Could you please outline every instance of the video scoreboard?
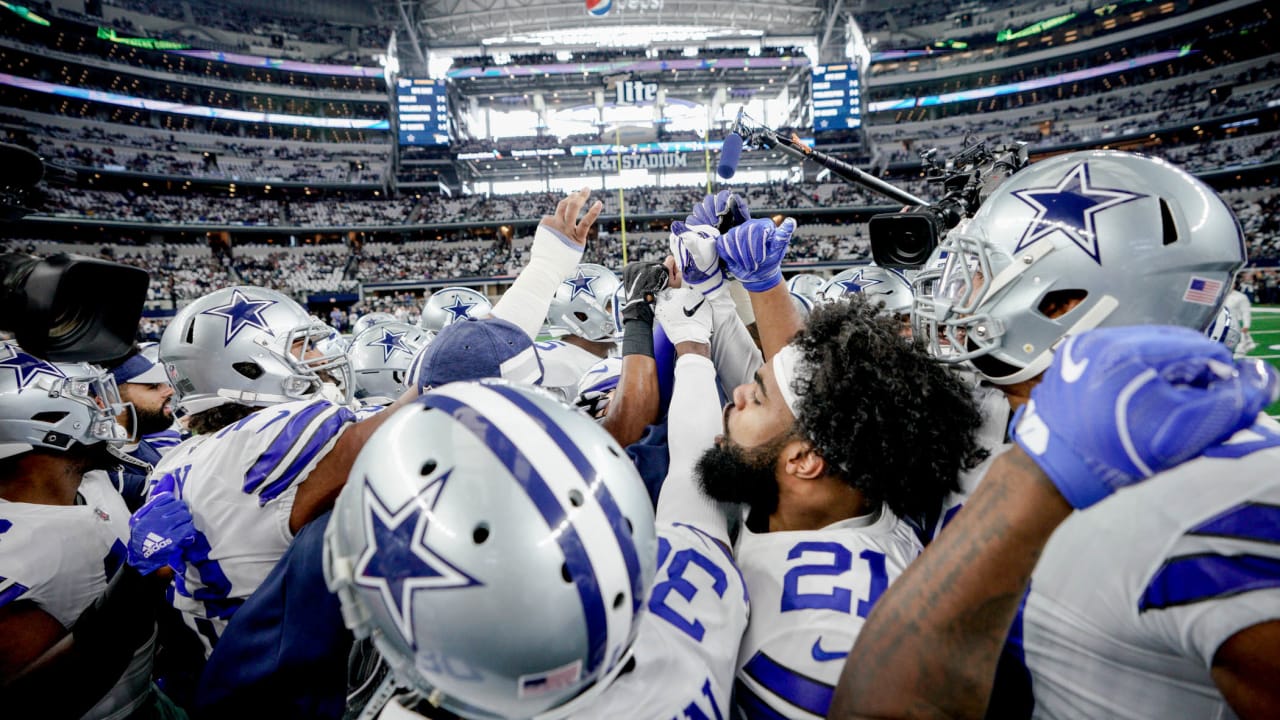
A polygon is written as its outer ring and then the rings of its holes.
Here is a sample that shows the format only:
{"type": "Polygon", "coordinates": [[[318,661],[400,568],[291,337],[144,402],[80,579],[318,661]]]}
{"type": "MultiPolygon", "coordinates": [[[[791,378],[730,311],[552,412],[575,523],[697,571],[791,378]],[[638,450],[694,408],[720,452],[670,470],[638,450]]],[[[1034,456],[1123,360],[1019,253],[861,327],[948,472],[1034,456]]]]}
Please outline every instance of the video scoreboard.
{"type": "Polygon", "coordinates": [[[845,64],[831,65],[815,65],[812,72],[812,90],[813,122],[815,132],[846,130],[861,127],[860,82],[856,66],[845,64]]]}
{"type": "Polygon", "coordinates": [[[400,145],[429,146],[446,146],[450,143],[448,102],[445,81],[423,78],[397,78],[397,101],[396,106],[399,141],[400,145]]]}

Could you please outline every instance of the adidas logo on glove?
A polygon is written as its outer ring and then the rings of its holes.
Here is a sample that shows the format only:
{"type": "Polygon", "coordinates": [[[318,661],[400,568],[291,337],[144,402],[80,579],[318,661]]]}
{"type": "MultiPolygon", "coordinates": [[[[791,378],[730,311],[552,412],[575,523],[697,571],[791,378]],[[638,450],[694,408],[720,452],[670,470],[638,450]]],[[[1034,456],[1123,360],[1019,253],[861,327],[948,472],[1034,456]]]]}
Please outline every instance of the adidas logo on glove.
{"type": "Polygon", "coordinates": [[[148,533],[143,543],[142,552],[144,558],[149,558],[157,552],[173,544],[172,540],[153,533],[148,533]]]}

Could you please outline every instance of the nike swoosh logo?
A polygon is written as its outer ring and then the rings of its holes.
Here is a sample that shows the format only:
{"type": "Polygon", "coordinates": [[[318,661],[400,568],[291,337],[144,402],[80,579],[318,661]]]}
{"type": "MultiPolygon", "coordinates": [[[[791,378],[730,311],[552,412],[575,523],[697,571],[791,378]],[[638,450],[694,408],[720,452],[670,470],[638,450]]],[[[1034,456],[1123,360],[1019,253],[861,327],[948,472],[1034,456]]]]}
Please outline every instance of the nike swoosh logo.
{"type": "Polygon", "coordinates": [[[811,650],[811,654],[814,660],[820,662],[824,662],[846,658],[849,654],[849,651],[835,652],[826,651],[821,646],[821,636],[815,640],[811,650]]]}
{"type": "Polygon", "coordinates": [[[1063,349],[1063,354],[1061,374],[1063,379],[1068,383],[1074,383],[1080,380],[1090,362],[1089,358],[1079,362],[1072,359],[1070,350],[1074,344],[1074,337],[1063,349]]]}
{"type": "Polygon", "coordinates": [[[691,308],[682,308],[685,316],[690,318],[694,316],[694,315],[706,301],[705,296],[699,303],[691,308]]]}

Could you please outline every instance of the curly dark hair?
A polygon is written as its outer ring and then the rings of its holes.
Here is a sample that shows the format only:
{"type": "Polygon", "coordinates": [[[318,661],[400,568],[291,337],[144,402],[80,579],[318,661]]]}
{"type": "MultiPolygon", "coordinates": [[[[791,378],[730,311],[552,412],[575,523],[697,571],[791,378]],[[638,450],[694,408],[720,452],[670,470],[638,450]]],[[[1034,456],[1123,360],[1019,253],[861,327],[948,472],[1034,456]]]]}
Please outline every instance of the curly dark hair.
{"type": "Polygon", "coordinates": [[[261,409],[236,403],[227,403],[190,415],[187,422],[187,428],[194,435],[198,435],[216,432],[226,426],[236,422],[261,409]]]}
{"type": "Polygon", "coordinates": [[[813,443],[832,471],[876,505],[884,502],[899,517],[921,519],[937,514],[947,493],[959,490],[958,473],[974,466],[988,455],[976,440],[982,417],[969,388],[954,372],[929,357],[921,343],[900,337],[900,320],[877,315],[877,308],[858,295],[814,309],[804,329],[795,339],[809,373],[800,373],[793,385],[799,399],[796,427],[800,435],[813,443]]]}

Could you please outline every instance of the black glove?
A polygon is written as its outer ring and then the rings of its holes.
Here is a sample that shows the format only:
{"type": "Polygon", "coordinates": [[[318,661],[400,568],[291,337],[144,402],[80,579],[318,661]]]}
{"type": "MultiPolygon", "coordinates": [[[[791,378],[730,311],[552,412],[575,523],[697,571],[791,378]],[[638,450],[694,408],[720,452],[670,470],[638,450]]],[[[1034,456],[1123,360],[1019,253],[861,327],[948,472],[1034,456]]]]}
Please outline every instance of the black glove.
{"type": "Polygon", "coordinates": [[[657,294],[668,286],[669,276],[667,269],[662,264],[655,262],[629,263],[623,270],[623,285],[626,300],[621,310],[624,334],[622,348],[622,356],[637,354],[654,357],[653,333],[654,315],[654,303],[657,294]]]}
{"type": "Polygon", "coordinates": [[[626,299],[621,312],[624,323],[631,320],[641,320],[651,325],[653,321],[653,304],[657,294],[668,286],[669,280],[668,270],[661,264],[656,262],[629,263],[624,269],[623,278],[626,299]]]}

